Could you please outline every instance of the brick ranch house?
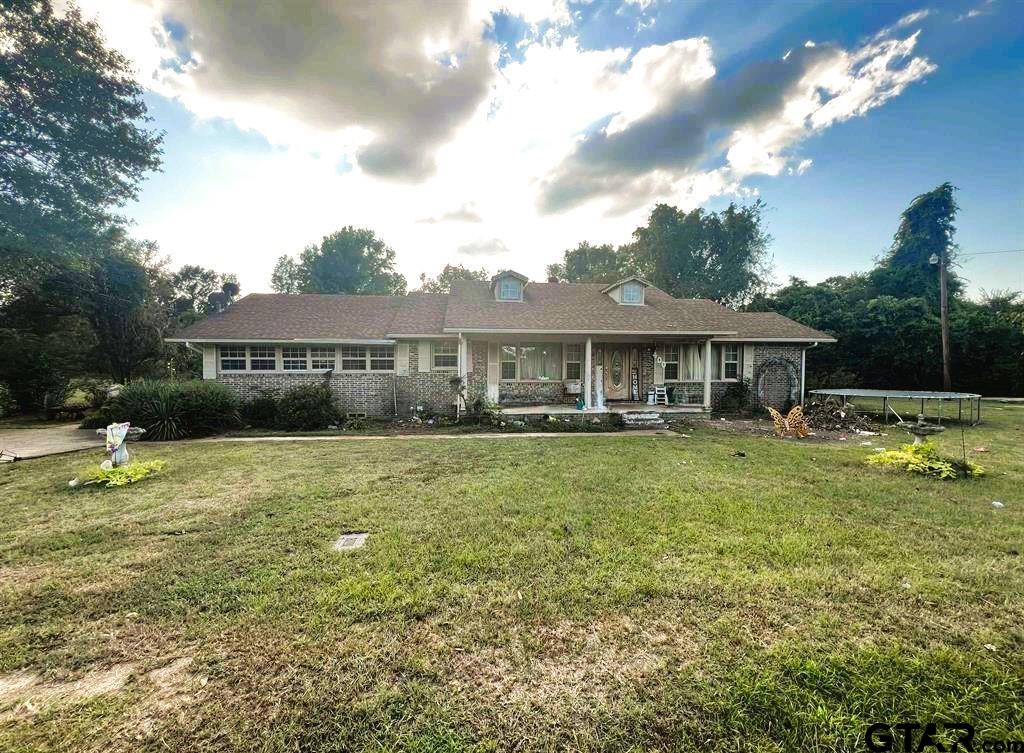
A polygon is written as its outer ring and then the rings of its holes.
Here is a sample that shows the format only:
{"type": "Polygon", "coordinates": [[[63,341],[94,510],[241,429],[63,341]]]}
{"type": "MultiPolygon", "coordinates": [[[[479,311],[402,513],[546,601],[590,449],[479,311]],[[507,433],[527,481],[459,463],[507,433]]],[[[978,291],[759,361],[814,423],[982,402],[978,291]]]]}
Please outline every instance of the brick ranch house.
{"type": "Polygon", "coordinates": [[[777,314],[736,312],[707,299],[677,299],[636,276],[612,284],[532,282],[515,271],[504,271],[488,282],[457,281],[450,294],[413,293],[403,296],[291,294],[252,294],[170,338],[202,353],[203,379],[221,381],[247,400],[300,384],[327,383],[349,416],[407,416],[411,411],[453,412],[456,396],[452,378],[461,377],[467,406],[484,397],[509,413],[573,412],[579,395],[590,412],[622,412],[639,407],[652,387],[664,385],[672,395],[672,405],[659,409],[683,412],[705,412],[713,408],[732,382],[747,379],[761,404],[781,407],[803,401],[805,350],[834,338],[777,314]]]}

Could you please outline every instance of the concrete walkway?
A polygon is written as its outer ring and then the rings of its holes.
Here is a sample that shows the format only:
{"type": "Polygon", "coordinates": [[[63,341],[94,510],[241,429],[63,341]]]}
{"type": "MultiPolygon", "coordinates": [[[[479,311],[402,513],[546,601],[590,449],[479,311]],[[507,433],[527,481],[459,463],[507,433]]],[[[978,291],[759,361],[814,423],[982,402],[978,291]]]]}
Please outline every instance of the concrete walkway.
{"type": "Polygon", "coordinates": [[[21,458],[33,458],[90,448],[104,446],[104,438],[96,434],[94,430],[79,429],[77,423],[69,423],[35,428],[13,429],[0,429],[0,450],[4,450],[7,454],[14,454],[21,458]]]}
{"type": "Polygon", "coordinates": [[[198,442],[286,442],[309,441],[354,441],[377,440],[409,440],[506,439],[529,438],[598,437],[675,437],[686,436],[670,430],[657,429],[655,430],[633,430],[614,432],[568,432],[546,433],[539,432],[503,433],[430,434],[356,435],[294,436],[235,437],[225,436],[194,440],[198,442]]]}

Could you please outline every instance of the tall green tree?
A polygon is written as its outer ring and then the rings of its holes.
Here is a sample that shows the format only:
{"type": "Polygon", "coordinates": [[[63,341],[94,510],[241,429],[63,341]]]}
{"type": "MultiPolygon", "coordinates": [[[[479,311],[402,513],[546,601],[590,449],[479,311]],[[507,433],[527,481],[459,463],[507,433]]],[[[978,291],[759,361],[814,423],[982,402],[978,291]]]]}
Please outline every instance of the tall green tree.
{"type": "Polygon", "coordinates": [[[349,226],[323,238],[320,244],[307,246],[295,261],[284,257],[278,259],[272,283],[278,292],[376,294],[403,294],[406,290],[406,280],[395,268],[395,252],[371,230],[349,226]]]}
{"type": "Polygon", "coordinates": [[[431,293],[450,293],[453,282],[466,280],[486,281],[490,279],[490,275],[484,267],[476,270],[470,269],[460,264],[456,265],[446,264],[442,270],[436,277],[431,278],[422,272],[420,276],[420,291],[431,293]]]}
{"type": "MultiPolygon", "coordinates": [[[[945,256],[951,266],[955,262],[957,247],[954,242],[956,216],[959,209],[954,195],[956,188],[947,182],[930,191],[917,196],[903,213],[889,252],[870,274],[873,293],[881,295],[890,295],[902,298],[918,296],[926,298],[938,304],[939,292],[938,258],[945,256]]],[[[962,294],[963,284],[951,269],[948,273],[948,288],[951,296],[962,294]]]]}
{"type": "Polygon", "coordinates": [[[114,213],[116,208],[135,198],[144,173],[159,168],[162,135],[146,129],[147,113],[140,87],[133,78],[128,60],[105,46],[97,23],[85,20],[74,4],[61,14],[55,13],[51,0],[5,0],[0,6],[0,264],[11,267],[30,265],[25,256],[83,257],[102,249],[104,232],[121,221],[114,213]]]}
{"type": "Polygon", "coordinates": [[[302,292],[304,285],[299,264],[292,256],[282,255],[276,262],[271,279],[271,286],[274,291],[279,293],[294,294],[302,292]]]}
{"type": "Polygon", "coordinates": [[[741,305],[768,287],[771,271],[768,249],[772,239],[764,227],[763,213],[766,205],[758,201],[748,206],[730,205],[722,212],[706,212],[699,208],[688,212],[663,204],[656,205],[646,225],[635,229],[632,243],[628,249],[634,270],[657,286],[678,297],[711,299],[727,305],[741,305]]]}
{"type": "Polygon", "coordinates": [[[80,301],[80,310],[90,325],[97,341],[96,362],[118,382],[127,382],[164,357],[165,351],[163,339],[173,328],[174,321],[172,280],[165,270],[165,264],[157,259],[155,243],[125,240],[93,260],[88,275],[88,285],[83,289],[80,301]]]}
{"type": "Polygon", "coordinates": [[[595,282],[612,283],[635,272],[631,257],[608,244],[594,246],[586,242],[581,242],[577,247],[563,251],[562,261],[545,267],[548,277],[561,282],[595,282]]]}

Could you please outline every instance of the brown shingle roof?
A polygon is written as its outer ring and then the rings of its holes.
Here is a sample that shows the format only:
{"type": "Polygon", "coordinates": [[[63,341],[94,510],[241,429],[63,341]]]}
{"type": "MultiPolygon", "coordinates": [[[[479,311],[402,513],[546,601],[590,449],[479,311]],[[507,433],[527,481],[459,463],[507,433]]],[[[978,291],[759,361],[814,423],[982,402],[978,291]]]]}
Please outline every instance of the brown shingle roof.
{"type": "Polygon", "coordinates": [[[535,283],[525,286],[523,302],[496,302],[488,282],[463,281],[454,283],[452,295],[417,293],[401,296],[290,294],[252,294],[178,333],[174,340],[209,341],[252,340],[378,340],[401,336],[440,335],[446,333],[486,331],[593,333],[716,333],[735,339],[832,340],[828,335],[774,313],[735,312],[707,299],[677,299],[654,287],[647,288],[644,306],[619,305],[602,291],[604,284],[574,283],[535,283]]]}
{"type": "Polygon", "coordinates": [[[733,316],[737,333],[736,337],[770,339],[774,338],[785,339],[803,339],[829,341],[835,341],[830,335],[799,323],[776,312],[730,312],[733,316]]]}
{"type": "Polygon", "coordinates": [[[444,294],[420,293],[413,292],[401,299],[401,304],[397,307],[393,322],[387,332],[398,335],[434,335],[443,333],[445,313],[448,301],[448,295],[444,294]]]}
{"type": "Polygon", "coordinates": [[[385,339],[404,297],[370,295],[282,294],[250,294],[229,306],[225,311],[213,314],[178,333],[175,339],[184,340],[248,339],[273,340],[385,339]]]}
{"type": "Polygon", "coordinates": [[[601,290],[607,286],[599,283],[532,283],[524,288],[523,302],[496,301],[487,283],[471,281],[454,282],[444,325],[449,331],[506,330],[571,332],[695,332],[718,332],[731,334],[735,331],[729,310],[709,300],[701,299],[677,299],[656,288],[647,288],[644,306],[627,306],[616,303],[601,290]]]}

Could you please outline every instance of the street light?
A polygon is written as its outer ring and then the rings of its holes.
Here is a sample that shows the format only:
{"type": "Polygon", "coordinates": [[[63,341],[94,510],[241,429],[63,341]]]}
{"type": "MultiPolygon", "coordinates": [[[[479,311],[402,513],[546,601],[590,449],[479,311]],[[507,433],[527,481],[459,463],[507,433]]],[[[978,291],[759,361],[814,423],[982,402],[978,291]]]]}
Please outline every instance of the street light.
{"type": "Polygon", "coordinates": [[[940,295],[940,311],[943,366],[943,382],[945,391],[951,391],[951,374],[949,328],[948,319],[947,272],[947,263],[945,249],[943,247],[941,255],[933,253],[929,258],[929,265],[938,265],[939,269],[940,295]]]}

